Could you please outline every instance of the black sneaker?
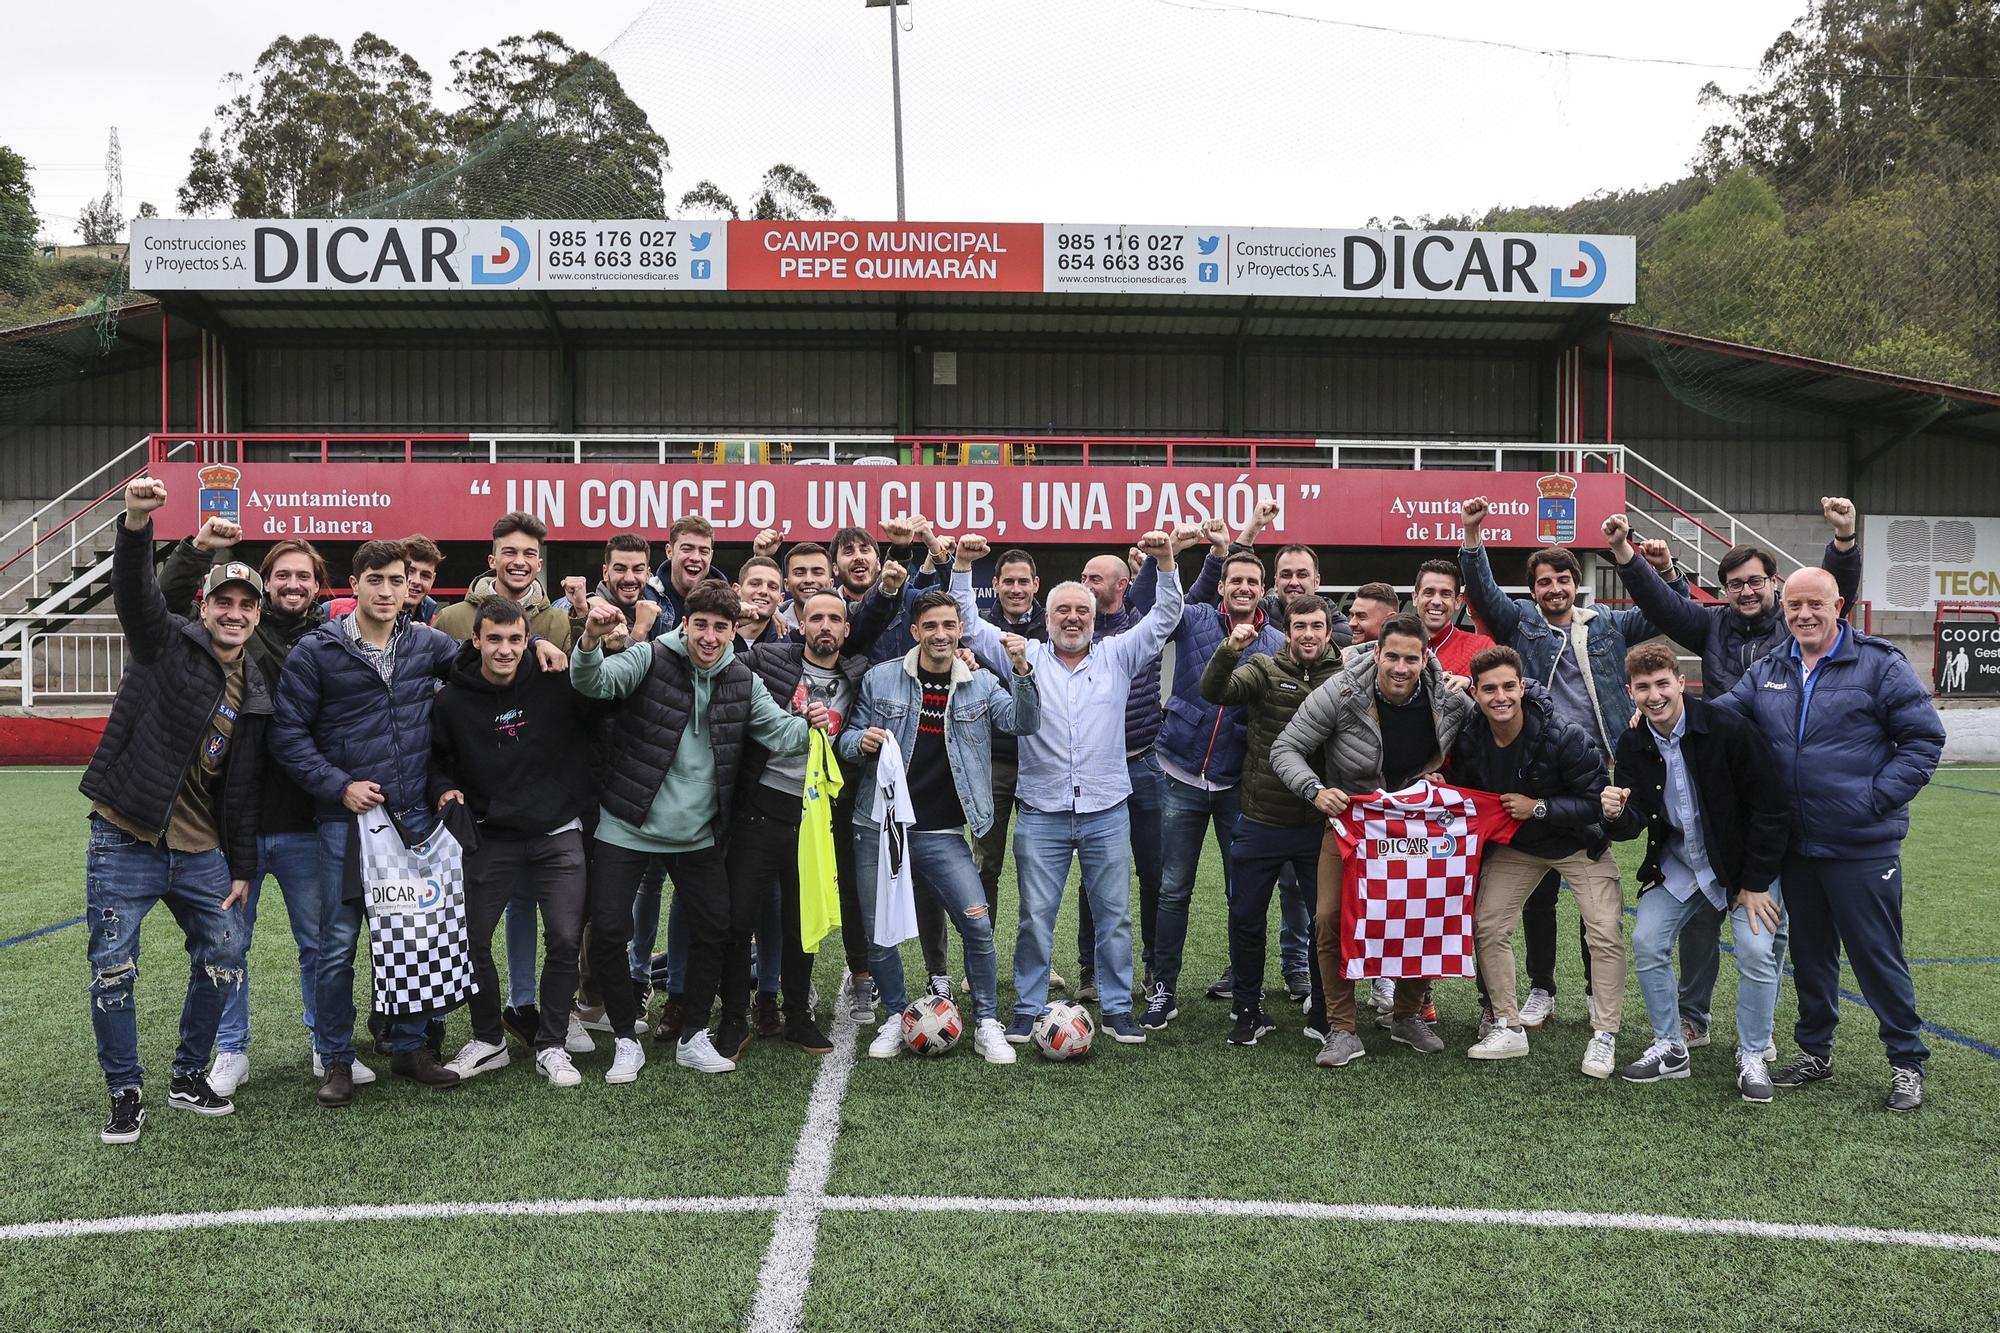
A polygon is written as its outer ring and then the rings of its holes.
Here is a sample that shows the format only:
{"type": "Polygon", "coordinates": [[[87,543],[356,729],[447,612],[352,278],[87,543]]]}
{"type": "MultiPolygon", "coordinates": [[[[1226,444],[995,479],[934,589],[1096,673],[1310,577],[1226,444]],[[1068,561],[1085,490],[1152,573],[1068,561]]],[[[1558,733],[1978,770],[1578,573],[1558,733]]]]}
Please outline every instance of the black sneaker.
{"type": "Polygon", "coordinates": [[[539,1007],[531,1004],[517,1007],[511,1006],[503,1008],[502,1019],[504,1028],[530,1053],[534,1050],[539,1029],[539,1007]]]}
{"type": "Polygon", "coordinates": [[[172,1079],[169,1106],[207,1116],[222,1116],[230,1114],[235,1110],[233,1102],[215,1093],[202,1073],[176,1074],[172,1079]]]}
{"type": "Polygon", "coordinates": [[[1206,997],[1213,1000],[1228,1000],[1233,998],[1235,987],[1233,969],[1226,968],[1219,978],[1206,989],[1206,997]]]}
{"type": "Polygon", "coordinates": [[[741,1058],[751,1041],[751,1030],[745,1015],[734,1015],[720,1023],[712,1039],[715,1050],[731,1061],[741,1058]]]}
{"type": "Polygon", "coordinates": [[[1261,1009],[1254,1012],[1240,1015],[1227,1038],[1229,1044],[1237,1046],[1255,1046],[1261,1037],[1276,1030],[1276,1024],[1261,1009]]]}
{"type": "Polygon", "coordinates": [[[783,1026],[783,1040],[788,1045],[815,1055],[831,1054],[834,1049],[833,1044],[808,1013],[794,1013],[785,1018],[783,1026]]]}
{"type": "Polygon", "coordinates": [[[1309,971],[1299,971],[1285,974],[1285,982],[1289,998],[1294,1002],[1303,1002],[1309,997],[1311,988],[1309,971]]]}
{"type": "Polygon", "coordinates": [[[1832,1079],[1833,1067],[1831,1057],[1822,1058],[1801,1050],[1788,1064],[1772,1073],[1771,1080],[1774,1086],[1781,1088],[1796,1088],[1832,1079]]]}
{"type": "Polygon", "coordinates": [[[1161,1030],[1166,1028],[1171,1020],[1179,1016],[1174,993],[1166,988],[1163,983],[1156,983],[1147,996],[1146,1007],[1140,1022],[1143,1027],[1152,1030],[1161,1030]]]}
{"type": "Polygon", "coordinates": [[[1919,1069],[1892,1066],[1892,1085],[1886,1104],[1888,1110],[1898,1112],[1914,1111],[1922,1105],[1924,1092],[1924,1073],[1919,1069]]]}
{"type": "Polygon", "coordinates": [[[133,1087],[119,1090],[111,1095],[111,1109],[110,1116],[100,1132],[100,1142],[109,1145],[135,1143],[141,1136],[146,1116],[141,1088],[133,1087]]]}
{"type": "Polygon", "coordinates": [[[1690,1077],[1690,1060],[1687,1046],[1675,1043],[1655,1040],[1638,1060],[1617,1071],[1624,1081],[1636,1083],[1650,1083],[1665,1080],[1684,1079],[1690,1077]]]}

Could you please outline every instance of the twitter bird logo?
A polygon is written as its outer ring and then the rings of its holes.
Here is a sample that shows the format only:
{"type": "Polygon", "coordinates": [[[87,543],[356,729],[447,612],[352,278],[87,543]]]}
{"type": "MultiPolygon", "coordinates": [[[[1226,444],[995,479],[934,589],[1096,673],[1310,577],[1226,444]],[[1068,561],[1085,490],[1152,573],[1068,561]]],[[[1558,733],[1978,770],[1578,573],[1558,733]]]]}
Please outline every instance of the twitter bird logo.
{"type": "Polygon", "coordinates": [[[1219,243],[1219,235],[1197,237],[1199,252],[1203,255],[1213,254],[1219,243]]]}
{"type": "Polygon", "coordinates": [[[709,232],[690,233],[690,241],[693,250],[697,252],[705,250],[708,246],[713,234],[709,232]]]}

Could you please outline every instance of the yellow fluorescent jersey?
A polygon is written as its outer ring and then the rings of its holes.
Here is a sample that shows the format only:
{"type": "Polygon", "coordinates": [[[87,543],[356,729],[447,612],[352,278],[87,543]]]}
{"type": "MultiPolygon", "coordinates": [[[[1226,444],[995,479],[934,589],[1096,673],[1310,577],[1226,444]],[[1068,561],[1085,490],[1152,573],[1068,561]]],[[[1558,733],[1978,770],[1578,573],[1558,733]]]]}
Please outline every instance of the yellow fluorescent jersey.
{"type": "Polygon", "coordinates": [[[844,779],[827,734],[815,729],[810,735],[803,791],[803,810],[798,841],[801,940],[807,953],[817,953],[820,941],[841,927],[838,876],[835,855],[831,803],[842,791],[844,779]]]}

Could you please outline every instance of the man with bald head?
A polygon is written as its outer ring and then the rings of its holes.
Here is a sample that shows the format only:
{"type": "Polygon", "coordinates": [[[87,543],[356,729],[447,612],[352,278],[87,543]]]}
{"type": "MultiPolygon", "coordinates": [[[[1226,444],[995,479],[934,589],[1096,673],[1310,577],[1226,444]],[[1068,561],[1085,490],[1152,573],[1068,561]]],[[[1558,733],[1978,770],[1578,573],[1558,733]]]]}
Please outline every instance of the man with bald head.
{"type": "Polygon", "coordinates": [[[1753,663],[1716,707],[1753,721],[1772,744],[1791,811],[1791,828],[1780,876],[1798,997],[1797,1055],[1771,1078],[1778,1088],[1798,1088],[1833,1077],[1831,1041],[1838,1018],[1842,945],[1863,995],[1877,1015],[1892,1072],[1888,1109],[1912,1112],[1923,1102],[1925,1047],[1910,974],[1903,952],[1900,844],[1909,827],[1908,804],[1935,773],[1945,733],[1936,709],[1901,650],[1846,623],[1835,577],[1822,569],[1795,572],[1783,589],[1781,606],[1791,641],[1753,663]]]}

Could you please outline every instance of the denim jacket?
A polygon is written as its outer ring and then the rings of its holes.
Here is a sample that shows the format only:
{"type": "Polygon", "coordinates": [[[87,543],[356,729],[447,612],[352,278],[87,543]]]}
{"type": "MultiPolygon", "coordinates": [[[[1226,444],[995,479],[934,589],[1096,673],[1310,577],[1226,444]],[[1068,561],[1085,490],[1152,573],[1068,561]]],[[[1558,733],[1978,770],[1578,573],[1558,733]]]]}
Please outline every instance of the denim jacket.
{"type": "MultiPolygon", "coordinates": [[[[991,760],[992,737],[995,729],[1015,736],[1033,734],[1040,724],[1040,702],[1034,675],[1009,673],[1004,686],[991,672],[973,669],[953,658],[945,746],[954,785],[972,833],[983,836],[994,821],[991,760]]],[[[860,695],[835,742],[842,764],[861,765],[849,785],[865,793],[873,784],[874,760],[861,751],[862,738],[870,727],[879,726],[892,733],[906,758],[914,753],[921,703],[921,686],[916,672],[920,649],[914,647],[901,659],[872,667],[863,679],[860,695]]],[[[855,822],[873,825],[873,798],[869,795],[855,800],[855,822]]]]}

